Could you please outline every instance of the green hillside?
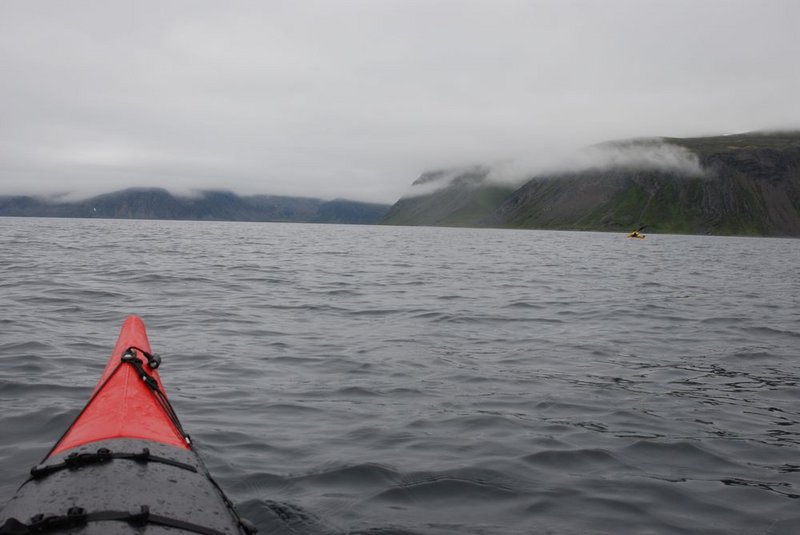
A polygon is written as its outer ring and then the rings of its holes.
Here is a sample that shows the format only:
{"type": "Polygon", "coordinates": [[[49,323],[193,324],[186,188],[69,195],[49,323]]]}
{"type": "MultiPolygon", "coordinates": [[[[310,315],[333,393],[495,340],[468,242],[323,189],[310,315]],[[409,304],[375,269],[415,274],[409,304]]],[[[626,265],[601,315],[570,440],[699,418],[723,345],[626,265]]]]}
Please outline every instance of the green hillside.
{"type": "Polygon", "coordinates": [[[800,132],[776,132],[693,138],[651,138],[603,143],[592,148],[573,162],[566,162],[564,171],[535,176],[516,190],[486,181],[490,169],[478,168],[457,173],[444,171],[423,174],[414,184],[421,193],[401,199],[388,211],[383,223],[411,225],[485,226],[513,228],[624,231],[646,225],[648,232],[764,236],[800,236],[800,132]],[[437,190],[425,190],[438,182],[442,185],[437,190]]]}
{"type": "Polygon", "coordinates": [[[473,168],[465,170],[438,171],[424,174],[412,184],[411,194],[401,199],[393,205],[381,222],[385,224],[402,225],[461,226],[477,226],[480,220],[488,215],[506,198],[514,191],[514,187],[494,183],[487,180],[488,168],[473,168]],[[419,194],[415,193],[415,187],[428,193],[419,194]]]}

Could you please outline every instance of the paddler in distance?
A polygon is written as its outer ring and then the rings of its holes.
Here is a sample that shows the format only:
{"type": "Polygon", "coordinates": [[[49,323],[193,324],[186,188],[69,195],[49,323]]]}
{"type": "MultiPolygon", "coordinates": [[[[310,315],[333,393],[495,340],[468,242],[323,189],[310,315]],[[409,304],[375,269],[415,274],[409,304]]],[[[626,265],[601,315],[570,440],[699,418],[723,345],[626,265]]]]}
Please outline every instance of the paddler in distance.
{"type": "Polygon", "coordinates": [[[640,232],[647,226],[645,225],[646,226],[642,226],[635,230],[629,233],[628,236],[630,238],[644,239],[645,235],[640,232]]]}

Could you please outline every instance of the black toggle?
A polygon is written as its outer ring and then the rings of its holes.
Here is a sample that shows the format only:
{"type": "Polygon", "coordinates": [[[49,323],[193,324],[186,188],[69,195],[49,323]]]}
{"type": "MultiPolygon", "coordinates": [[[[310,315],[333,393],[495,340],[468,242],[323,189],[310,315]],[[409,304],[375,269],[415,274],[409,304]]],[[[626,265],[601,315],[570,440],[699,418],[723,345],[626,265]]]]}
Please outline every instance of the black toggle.
{"type": "Polygon", "coordinates": [[[161,356],[155,353],[151,353],[142,349],[138,347],[130,346],[125,352],[122,357],[122,360],[127,362],[135,358],[135,351],[140,351],[147,360],[148,365],[151,369],[155,369],[159,367],[162,361],[161,356]]]}
{"type": "Polygon", "coordinates": [[[135,355],[134,350],[130,348],[122,355],[122,361],[132,365],[135,369],[138,375],[152,391],[158,391],[158,384],[154,377],[153,377],[146,372],[142,363],[135,355]]]}
{"type": "Polygon", "coordinates": [[[160,355],[156,354],[145,354],[148,360],[148,366],[152,369],[157,369],[160,365],[162,361],[160,355]]]}

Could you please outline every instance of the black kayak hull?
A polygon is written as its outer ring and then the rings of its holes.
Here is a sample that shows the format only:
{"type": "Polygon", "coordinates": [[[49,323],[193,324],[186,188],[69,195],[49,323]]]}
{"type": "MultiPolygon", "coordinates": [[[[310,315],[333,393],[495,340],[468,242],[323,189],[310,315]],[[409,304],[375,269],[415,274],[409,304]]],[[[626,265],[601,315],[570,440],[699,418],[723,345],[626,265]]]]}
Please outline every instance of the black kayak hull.
{"type": "Polygon", "coordinates": [[[196,533],[206,535],[239,535],[253,532],[252,526],[240,519],[233,506],[211,477],[199,456],[192,450],[183,450],[151,441],[132,439],[116,439],[91,443],[51,457],[31,470],[31,474],[0,514],[0,535],[33,533],[118,534],[155,534],[196,533]]]}

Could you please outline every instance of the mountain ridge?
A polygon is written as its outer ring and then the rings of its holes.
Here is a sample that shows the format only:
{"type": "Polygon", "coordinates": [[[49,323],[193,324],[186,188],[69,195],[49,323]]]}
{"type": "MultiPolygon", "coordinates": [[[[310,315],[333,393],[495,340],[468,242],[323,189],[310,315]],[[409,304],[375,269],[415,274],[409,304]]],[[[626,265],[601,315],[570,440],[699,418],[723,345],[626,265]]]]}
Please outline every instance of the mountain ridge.
{"type": "MultiPolygon", "coordinates": [[[[468,226],[533,229],[609,231],[626,231],[646,225],[648,231],[669,233],[800,237],[800,131],[783,131],[689,138],[642,138],[601,143],[590,147],[560,169],[532,176],[493,206],[483,205],[483,213],[473,213],[468,226]]],[[[445,225],[454,212],[451,199],[464,198],[464,187],[454,178],[434,192],[401,200],[390,209],[382,224],[445,225]]],[[[472,196],[479,195],[490,187],[490,171],[486,170],[481,177],[473,180],[471,186],[472,196]]]]}
{"type": "Polygon", "coordinates": [[[21,195],[13,196],[0,196],[0,216],[43,217],[68,217],[132,219],[196,220],[226,221],[373,224],[380,220],[388,209],[389,205],[336,199],[329,201],[314,198],[268,195],[241,196],[225,190],[203,190],[192,196],[175,195],[162,188],[139,188],[135,187],[94,196],[84,200],[68,201],[21,195]]]}
{"type": "Polygon", "coordinates": [[[21,216],[330,223],[446,226],[568,230],[625,231],[645,226],[648,232],[703,234],[800,237],[800,131],[778,131],[688,138],[652,137],[604,142],[591,146],[560,167],[528,177],[515,185],[493,181],[493,168],[484,165],[424,172],[414,181],[408,193],[392,205],[336,199],[328,202],[317,198],[270,195],[241,196],[226,190],[204,190],[190,196],[175,195],[162,188],[130,188],[75,201],[20,195],[0,196],[0,216],[21,216]]]}

